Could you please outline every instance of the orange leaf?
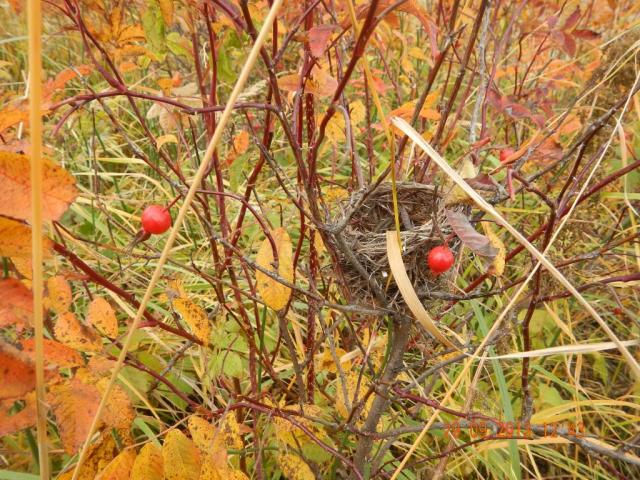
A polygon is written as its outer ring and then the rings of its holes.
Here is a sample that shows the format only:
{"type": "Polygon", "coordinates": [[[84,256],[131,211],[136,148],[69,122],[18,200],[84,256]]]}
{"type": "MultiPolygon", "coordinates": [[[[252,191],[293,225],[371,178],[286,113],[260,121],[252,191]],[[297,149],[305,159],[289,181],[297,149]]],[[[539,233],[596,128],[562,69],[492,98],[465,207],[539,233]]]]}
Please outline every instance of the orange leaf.
{"type": "Polygon", "coordinates": [[[118,334],[118,322],[114,310],[107,300],[101,297],[96,297],[90,304],[88,310],[87,320],[89,324],[108,337],[115,338],[118,334]]]}
{"type": "MultiPolygon", "coordinates": [[[[31,228],[17,221],[4,217],[0,217],[0,256],[13,257],[24,259],[30,259],[32,250],[31,241],[31,228]]],[[[48,238],[43,238],[43,251],[45,258],[51,257],[52,242],[48,238]]],[[[2,197],[2,193],[0,193],[0,198],[2,197]]]]}
{"type": "Polygon", "coordinates": [[[36,421],[36,411],[35,392],[31,392],[26,395],[25,400],[25,405],[19,412],[10,414],[8,413],[14,406],[15,400],[7,400],[0,402],[0,436],[12,434],[18,431],[35,425],[36,421]]]}
{"type": "Polygon", "coordinates": [[[246,152],[249,146],[249,133],[245,130],[243,130],[234,137],[233,142],[234,149],[237,154],[242,154],[246,152]]]}
{"type": "Polygon", "coordinates": [[[0,400],[14,398],[18,398],[31,391],[35,388],[35,372],[33,363],[27,355],[4,341],[0,340],[0,400]]]}
{"type": "Polygon", "coordinates": [[[67,312],[59,315],[53,331],[60,342],[70,347],[80,351],[88,351],[94,352],[102,350],[102,344],[99,338],[93,330],[79,322],[75,315],[71,312],[67,312]]]}
{"type": "MultiPolygon", "coordinates": [[[[75,350],[57,341],[48,339],[43,339],[44,345],[44,355],[47,363],[63,368],[80,366],[84,364],[81,355],[75,350]]],[[[33,357],[35,350],[35,343],[33,339],[26,339],[21,342],[23,349],[23,351],[33,357]]]]}
{"type": "Polygon", "coordinates": [[[0,280],[0,296],[3,300],[0,304],[0,328],[6,327],[12,325],[19,329],[31,325],[31,321],[33,312],[33,302],[31,290],[24,285],[20,280],[10,278],[0,280]]]}
{"type": "MultiPolygon", "coordinates": [[[[29,156],[7,152],[0,152],[0,215],[4,215],[19,219],[31,219],[30,161],[29,156]]],[[[78,194],[73,176],[61,167],[45,159],[43,166],[43,183],[42,187],[43,213],[44,220],[58,220],[74,200],[78,194]]]]}
{"type": "Polygon", "coordinates": [[[27,122],[29,117],[28,111],[19,109],[14,107],[9,107],[0,113],[0,133],[13,126],[21,122],[27,122]]]}
{"type": "Polygon", "coordinates": [[[77,452],[84,442],[86,438],[100,401],[100,393],[95,386],[86,384],[75,378],[73,380],[60,384],[51,386],[48,399],[56,418],[62,441],[65,451],[71,455],[77,452]]]}

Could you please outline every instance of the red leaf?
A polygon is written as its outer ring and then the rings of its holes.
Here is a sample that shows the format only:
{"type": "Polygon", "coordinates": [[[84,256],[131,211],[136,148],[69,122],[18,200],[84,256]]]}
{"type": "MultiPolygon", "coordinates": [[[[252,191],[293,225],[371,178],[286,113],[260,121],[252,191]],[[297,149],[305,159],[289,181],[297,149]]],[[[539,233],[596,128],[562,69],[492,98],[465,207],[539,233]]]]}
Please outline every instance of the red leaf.
{"type": "Polygon", "coordinates": [[[449,224],[460,240],[475,253],[482,256],[492,258],[498,254],[498,249],[492,246],[489,239],[485,236],[476,231],[467,218],[463,213],[446,209],[445,213],[449,224]]]}
{"type": "Polygon", "coordinates": [[[576,29],[571,32],[571,34],[576,38],[578,38],[586,40],[596,40],[600,38],[601,34],[592,30],[586,29],[576,29]]]}
{"type": "Polygon", "coordinates": [[[309,46],[312,55],[317,58],[321,57],[326,49],[328,42],[335,27],[334,25],[323,25],[317,26],[309,30],[308,35],[309,46]]]}
{"type": "Polygon", "coordinates": [[[562,28],[564,30],[569,30],[573,28],[578,22],[580,18],[581,14],[579,7],[574,10],[574,12],[566,19],[562,28]]]}

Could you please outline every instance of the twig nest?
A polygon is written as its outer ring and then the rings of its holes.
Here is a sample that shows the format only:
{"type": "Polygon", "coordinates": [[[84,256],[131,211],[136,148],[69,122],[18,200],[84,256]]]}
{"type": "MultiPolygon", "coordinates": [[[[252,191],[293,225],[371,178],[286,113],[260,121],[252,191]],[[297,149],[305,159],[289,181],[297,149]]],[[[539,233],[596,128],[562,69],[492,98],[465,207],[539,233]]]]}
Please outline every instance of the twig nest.
{"type": "MultiPolygon", "coordinates": [[[[384,294],[387,307],[403,303],[394,282],[389,282],[389,267],[386,248],[386,231],[395,229],[392,187],[391,183],[383,183],[373,191],[367,190],[354,193],[342,207],[342,220],[348,219],[346,227],[341,234],[348,252],[336,241],[334,247],[346,296],[353,301],[368,302],[376,300],[376,285],[384,294]]],[[[434,220],[438,222],[439,229],[445,237],[450,231],[444,213],[444,203],[434,186],[410,182],[397,182],[397,193],[403,251],[402,257],[409,277],[417,293],[443,289],[446,283],[443,279],[446,275],[434,276],[427,266],[426,257],[429,250],[443,243],[438,228],[434,228],[434,220]]]]}

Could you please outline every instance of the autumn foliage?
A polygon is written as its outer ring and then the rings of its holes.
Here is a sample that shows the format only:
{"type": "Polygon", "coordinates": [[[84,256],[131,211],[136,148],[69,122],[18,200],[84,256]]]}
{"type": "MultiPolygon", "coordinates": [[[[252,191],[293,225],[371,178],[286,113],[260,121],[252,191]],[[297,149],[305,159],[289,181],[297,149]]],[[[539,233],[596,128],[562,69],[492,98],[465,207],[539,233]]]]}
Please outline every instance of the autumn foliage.
{"type": "MultiPolygon", "coordinates": [[[[503,478],[640,478],[638,345],[640,300],[640,5],[637,1],[356,0],[283,2],[273,25],[266,23],[272,0],[53,0],[44,2],[44,156],[42,189],[44,230],[44,355],[49,462],[55,479],[163,480],[503,478]],[[236,103],[228,100],[263,26],[269,33],[236,103]],[[207,149],[228,104],[233,114],[208,162],[207,149]],[[496,435],[506,425],[527,425],[526,434],[496,435]],[[183,219],[178,215],[191,188],[196,190],[183,219]],[[491,427],[479,437],[471,428],[479,421],[491,427]],[[579,437],[568,427],[579,423],[587,434],[579,437]],[[201,165],[206,168],[202,182],[192,181],[201,165]],[[540,265],[536,250],[554,265],[540,265]],[[164,266],[163,247],[172,238],[164,266]]],[[[24,2],[0,1],[0,369],[0,479],[30,480],[40,471],[37,456],[30,138],[24,2]]]]}

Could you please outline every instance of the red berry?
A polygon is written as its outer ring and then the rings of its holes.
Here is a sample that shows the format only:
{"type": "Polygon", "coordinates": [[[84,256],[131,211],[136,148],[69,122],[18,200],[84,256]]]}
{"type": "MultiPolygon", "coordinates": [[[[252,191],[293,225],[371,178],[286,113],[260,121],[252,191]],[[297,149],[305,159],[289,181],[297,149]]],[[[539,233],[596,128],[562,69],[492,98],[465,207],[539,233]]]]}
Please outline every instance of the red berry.
{"type": "Polygon", "coordinates": [[[146,207],[142,215],[142,227],[144,231],[150,234],[160,234],[165,232],[170,228],[172,220],[169,212],[165,207],[158,205],[151,205],[146,207]]]}
{"type": "Polygon", "coordinates": [[[429,251],[427,258],[427,263],[431,271],[435,274],[439,274],[448,271],[454,263],[454,256],[448,246],[444,245],[440,245],[429,251]]]}
{"type": "Polygon", "coordinates": [[[514,149],[510,148],[506,148],[501,150],[499,155],[499,159],[502,164],[506,163],[507,159],[515,152],[514,149]]]}

